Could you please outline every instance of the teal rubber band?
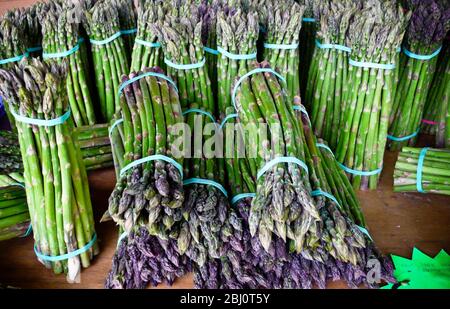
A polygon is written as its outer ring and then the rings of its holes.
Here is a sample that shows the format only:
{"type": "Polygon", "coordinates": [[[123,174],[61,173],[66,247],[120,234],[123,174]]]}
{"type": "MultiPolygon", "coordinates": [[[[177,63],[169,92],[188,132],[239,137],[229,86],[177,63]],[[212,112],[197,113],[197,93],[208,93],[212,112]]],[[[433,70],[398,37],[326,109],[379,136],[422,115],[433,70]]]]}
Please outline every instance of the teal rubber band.
{"type": "Polygon", "coordinates": [[[293,105],[293,110],[295,111],[299,111],[308,117],[309,120],[309,115],[304,106],[302,105],[295,105],[294,107],[293,105]]]}
{"type": "Polygon", "coordinates": [[[371,238],[370,234],[367,229],[358,225],[356,225],[359,230],[369,237],[369,239],[373,241],[372,236],[371,238]]]}
{"type": "Polygon", "coordinates": [[[110,128],[109,131],[109,135],[111,138],[114,129],[118,126],[124,122],[124,119],[120,119],[116,120],[110,128]]]}
{"type": "Polygon", "coordinates": [[[305,17],[303,18],[303,22],[309,22],[313,23],[316,22],[315,18],[305,17]]]}
{"type": "Polygon", "coordinates": [[[347,46],[336,44],[323,44],[318,40],[316,40],[316,46],[321,49],[334,49],[343,51],[349,53],[351,53],[351,48],[347,47],[347,46]]]}
{"type": "Polygon", "coordinates": [[[18,62],[22,60],[24,58],[29,56],[29,54],[30,53],[26,52],[24,54],[10,58],[5,59],[1,59],[0,61],[0,65],[8,64],[9,63],[18,62]]]}
{"type": "Polygon", "coordinates": [[[120,173],[120,177],[121,177],[129,170],[135,167],[148,162],[153,161],[159,160],[164,161],[171,164],[179,170],[181,177],[183,177],[183,167],[178,162],[171,158],[163,155],[153,155],[151,156],[145,157],[138,160],[133,161],[122,169],[121,169],[120,173]]]}
{"type": "Polygon", "coordinates": [[[204,66],[206,62],[206,58],[203,58],[200,62],[191,64],[178,64],[174,63],[167,59],[164,59],[165,64],[168,65],[168,66],[178,70],[188,70],[200,68],[204,66]]]}
{"type": "Polygon", "coordinates": [[[41,254],[37,249],[36,245],[34,246],[34,250],[37,257],[42,260],[44,261],[55,262],[65,260],[69,260],[67,259],[73,258],[85,252],[86,252],[93,246],[97,239],[97,235],[95,232],[90,242],[83,247],[74,251],[68,253],[63,255],[55,256],[49,256],[41,254]]]}
{"type": "Polygon", "coordinates": [[[256,193],[242,193],[237,195],[232,198],[231,203],[233,205],[240,201],[241,200],[247,198],[254,198],[256,197],[256,193]]]}
{"type": "Polygon", "coordinates": [[[172,79],[165,75],[160,73],[152,72],[149,72],[142,74],[135,77],[123,83],[119,88],[119,96],[120,96],[125,88],[129,85],[141,79],[146,77],[151,76],[157,77],[165,80],[171,84],[173,86],[177,93],[178,93],[178,89],[175,83],[172,79]]]}
{"type": "Polygon", "coordinates": [[[117,32],[108,38],[107,39],[101,40],[90,39],[91,44],[96,45],[105,45],[112,42],[113,41],[119,38],[122,34],[120,31],[118,32],[117,32]]]}
{"type": "Polygon", "coordinates": [[[63,124],[69,119],[71,115],[71,111],[69,106],[68,111],[63,115],[57,118],[49,120],[39,119],[35,119],[26,117],[19,115],[14,111],[11,108],[10,111],[11,113],[17,121],[28,124],[40,126],[45,127],[51,127],[63,124]]]}
{"type": "Polygon", "coordinates": [[[240,85],[244,80],[252,75],[259,73],[272,73],[285,83],[287,83],[286,82],[285,78],[278,73],[272,69],[268,68],[258,68],[248,72],[239,79],[235,85],[232,94],[232,102],[234,107],[236,111],[238,110],[236,104],[236,98],[237,92],[240,86],[240,85]]]}
{"type": "Polygon", "coordinates": [[[303,168],[306,172],[308,174],[309,174],[309,170],[306,164],[302,161],[301,160],[294,157],[279,157],[266,163],[263,167],[258,173],[257,175],[257,179],[259,179],[268,171],[273,167],[279,164],[284,163],[290,163],[298,165],[303,168]]]}
{"type": "Polygon", "coordinates": [[[291,50],[296,49],[300,46],[299,45],[298,43],[288,44],[280,44],[264,43],[264,47],[268,49],[274,49],[287,50],[291,50]]]}
{"type": "Polygon", "coordinates": [[[41,51],[43,49],[42,46],[35,46],[37,47],[32,47],[27,49],[27,52],[30,53],[41,51]]]}
{"type": "Polygon", "coordinates": [[[215,55],[219,55],[220,54],[218,50],[213,49],[209,47],[204,46],[203,48],[205,52],[215,55]]]}
{"type": "Polygon", "coordinates": [[[135,43],[148,47],[153,48],[160,48],[161,46],[162,45],[158,42],[150,42],[136,38],[135,41],[135,43]]]}
{"type": "Polygon", "coordinates": [[[21,238],[25,238],[31,235],[32,231],[33,231],[31,221],[27,229],[27,230],[24,235],[21,236],[21,238]]]}
{"type": "Polygon", "coordinates": [[[409,135],[402,137],[396,137],[391,135],[387,135],[387,137],[388,139],[393,141],[400,142],[408,140],[415,137],[419,134],[420,130],[420,127],[417,131],[409,135]]]}
{"type": "Polygon", "coordinates": [[[378,69],[391,70],[395,69],[396,65],[394,64],[382,64],[378,63],[362,62],[351,59],[349,59],[349,64],[353,66],[365,68],[373,68],[378,69]]]}
{"type": "Polygon", "coordinates": [[[325,149],[329,151],[333,156],[334,158],[334,154],[330,147],[322,143],[317,143],[316,145],[317,147],[325,149]]]}
{"type": "Polygon", "coordinates": [[[436,51],[429,55],[422,55],[416,54],[410,51],[403,47],[402,49],[404,53],[405,54],[409,57],[414,59],[423,60],[430,60],[438,55],[442,49],[442,47],[441,45],[436,51]]]}
{"type": "Polygon", "coordinates": [[[128,236],[128,233],[126,232],[124,232],[118,237],[117,246],[118,247],[123,239],[128,236]]]}
{"type": "Polygon", "coordinates": [[[346,172],[354,175],[361,176],[371,176],[380,174],[382,172],[382,168],[377,169],[372,171],[360,171],[348,168],[346,166],[339,162],[337,162],[340,167],[346,172]]]}
{"type": "Polygon", "coordinates": [[[214,181],[207,179],[195,178],[191,178],[183,181],[184,186],[187,186],[193,184],[198,184],[209,185],[215,187],[221,191],[224,195],[226,197],[228,197],[228,193],[222,185],[214,181]]]}
{"type": "Polygon", "coordinates": [[[430,148],[428,147],[426,147],[422,149],[419,156],[417,167],[416,185],[417,191],[421,193],[425,193],[422,183],[423,167],[424,162],[427,152],[430,148]]]}
{"type": "Polygon", "coordinates": [[[328,198],[334,202],[341,208],[341,206],[337,199],[332,195],[319,189],[311,192],[311,195],[314,197],[320,196],[324,196],[328,198]]]}
{"type": "Polygon", "coordinates": [[[78,51],[80,47],[79,43],[72,48],[66,51],[54,53],[43,53],[43,59],[49,59],[62,58],[67,57],[73,54],[78,51]]]}
{"type": "Polygon", "coordinates": [[[130,35],[138,32],[138,29],[136,28],[132,28],[134,29],[122,30],[119,32],[123,35],[130,35]]]}
{"type": "Polygon", "coordinates": [[[196,108],[191,108],[182,112],[183,116],[184,116],[190,113],[197,113],[202,114],[206,116],[211,119],[213,123],[216,123],[216,121],[213,115],[206,111],[196,108]]]}
{"type": "Polygon", "coordinates": [[[21,183],[15,182],[17,183],[12,183],[11,186],[17,186],[22,188],[25,189],[25,185],[21,183]]]}
{"type": "Polygon", "coordinates": [[[223,128],[229,120],[238,118],[240,116],[236,113],[234,114],[230,114],[226,116],[223,120],[220,125],[220,129],[224,129],[223,128]]]}
{"type": "Polygon", "coordinates": [[[231,53],[221,47],[218,47],[217,50],[219,53],[230,59],[235,60],[247,60],[256,59],[257,55],[257,53],[256,52],[249,54],[237,54],[231,53]]]}

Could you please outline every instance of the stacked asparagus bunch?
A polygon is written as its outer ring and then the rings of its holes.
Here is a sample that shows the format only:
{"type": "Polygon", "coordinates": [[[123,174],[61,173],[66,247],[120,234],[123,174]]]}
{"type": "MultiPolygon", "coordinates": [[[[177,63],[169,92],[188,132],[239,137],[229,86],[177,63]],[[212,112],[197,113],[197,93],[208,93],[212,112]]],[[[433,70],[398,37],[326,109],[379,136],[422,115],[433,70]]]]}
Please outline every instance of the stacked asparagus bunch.
{"type": "Polygon", "coordinates": [[[400,46],[409,16],[395,1],[381,1],[375,0],[375,5],[369,7],[365,10],[355,13],[355,16],[349,27],[347,44],[352,50],[350,55],[347,84],[343,94],[343,102],[345,102],[342,112],[336,155],[337,160],[344,165],[351,178],[354,188],[375,189],[383,166],[383,159],[387,136],[389,117],[391,110],[395,63],[397,56],[397,50],[400,46]]]}
{"type": "Polygon", "coordinates": [[[30,221],[25,192],[23,185],[23,167],[20,155],[20,148],[18,142],[17,135],[6,131],[0,131],[0,220],[0,241],[9,239],[20,236],[25,236],[30,225],[30,221]]]}
{"type": "Polygon", "coordinates": [[[128,63],[130,63],[136,36],[137,30],[137,11],[134,6],[134,2],[129,0],[112,0],[110,5],[117,8],[119,20],[120,30],[122,34],[124,43],[128,58],[128,63]]]}
{"type": "Polygon", "coordinates": [[[422,155],[423,149],[419,148],[403,147],[395,166],[394,175],[394,192],[416,192],[422,189],[423,193],[432,193],[450,195],[450,151],[441,149],[428,149],[424,156],[422,155]],[[419,163],[421,157],[423,157],[423,162],[419,163]],[[419,168],[420,163],[423,168],[419,168]]]}
{"type": "Polygon", "coordinates": [[[10,70],[0,70],[0,94],[9,101],[15,114],[40,121],[17,122],[21,152],[24,168],[24,175],[29,209],[32,222],[35,241],[35,250],[39,260],[48,268],[52,268],[55,273],[67,273],[68,282],[79,282],[81,266],[88,267],[93,257],[98,253],[92,208],[86,172],[81,157],[81,153],[73,136],[73,123],[68,114],[69,103],[66,91],[67,63],[48,65],[34,58],[33,61],[24,60],[16,67],[10,70]],[[70,253],[80,249],[82,253],[75,255],[70,253]],[[60,256],[70,254],[69,258],[60,256]],[[41,121],[47,121],[44,125],[41,121]]]}
{"type": "Polygon", "coordinates": [[[442,46],[443,40],[447,32],[450,28],[450,2],[443,0],[427,0],[425,1],[412,1],[413,14],[407,32],[406,41],[403,47],[404,67],[400,74],[398,87],[393,104],[393,109],[391,114],[389,131],[390,137],[389,146],[391,150],[400,150],[405,144],[414,145],[419,127],[421,123],[425,104],[436,67],[437,59],[437,54],[442,46]],[[425,56],[425,59],[416,59],[421,56],[425,56]]]}
{"type": "Polygon", "coordinates": [[[108,124],[99,124],[97,125],[80,127],[76,129],[76,135],[83,159],[86,170],[95,170],[114,166],[113,165],[113,157],[110,140],[108,134],[108,124]]]}
{"type": "Polygon", "coordinates": [[[74,22],[69,20],[72,11],[63,8],[59,9],[52,9],[48,11],[42,21],[43,49],[43,59],[50,63],[60,63],[66,59],[69,64],[69,72],[66,84],[70,107],[75,125],[76,127],[92,125],[96,124],[96,119],[91,91],[89,87],[89,71],[86,45],[80,41],[81,35],[80,24],[74,22]]]}
{"type": "Polygon", "coordinates": [[[94,4],[90,10],[85,12],[85,21],[84,25],[91,40],[91,49],[93,57],[95,76],[95,80],[100,106],[101,114],[104,121],[109,122],[112,118],[114,113],[120,109],[120,105],[118,92],[122,75],[129,71],[129,65],[125,43],[120,31],[119,16],[116,6],[110,5],[109,1],[103,0],[99,0],[94,4]]]}

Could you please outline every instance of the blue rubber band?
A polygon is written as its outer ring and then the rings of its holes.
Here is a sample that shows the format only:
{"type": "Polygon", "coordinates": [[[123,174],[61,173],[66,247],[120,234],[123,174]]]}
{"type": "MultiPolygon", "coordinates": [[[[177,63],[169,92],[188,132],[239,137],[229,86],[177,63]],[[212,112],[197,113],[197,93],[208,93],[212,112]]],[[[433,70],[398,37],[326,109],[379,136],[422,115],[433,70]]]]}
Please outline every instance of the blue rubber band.
{"type": "Polygon", "coordinates": [[[67,57],[73,54],[78,51],[80,47],[79,43],[72,48],[66,51],[54,53],[43,53],[43,55],[42,55],[44,60],[49,59],[62,58],[67,57]]]}
{"type": "Polygon", "coordinates": [[[188,70],[200,68],[204,66],[206,62],[206,58],[203,58],[200,62],[191,64],[178,64],[174,63],[167,59],[164,59],[165,64],[168,65],[168,66],[178,70],[188,70]]]}
{"type": "Polygon", "coordinates": [[[157,77],[165,80],[171,84],[173,86],[177,93],[178,93],[178,89],[175,83],[172,79],[165,75],[160,73],[152,72],[149,72],[142,74],[135,77],[123,83],[119,88],[119,96],[120,96],[125,88],[129,85],[141,79],[146,77],[151,76],[157,77]]]}
{"type": "Polygon", "coordinates": [[[209,47],[204,46],[203,48],[205,52],[215,55],[219,55],[220,54],[218,50],[213,49],[209,47]]]}
{"type": "Polygon", "coordinates": [[[19,115],[13,111],[11,108],[10,111],[11,113],[17,121],[28,124],[46,127],[51,127],[63,124],[69,119],[71,115],[71,111],[69,106],[68,111],[63,115],[57,118],[48,120],[40,119],[35,119],[26,117],[19,115]]]}
{"type": "Polygon", "coordinates": [[[183,181],[184,186],[187,186],[193,184],[198,184],[209,185],[215,187],[221,191],[224,195],[226,197],[228,197],[228,193],[222,185],[214,181],[207,179],[195,178],[191,178],[183,181]]]}
{"type": "Polygon", "coordinates": [[[394,64],[382,64],[378,63],[362,62],[351,59],[349,59],[349,64],[353,66],[365,68],[373,68],[378,69],[391,70],[395,69],[396,65],[394,64]]]}
{"type": "Polygon", "coordinates": [[[426,155],[428,150],[431,149],[428,147],[426,147],[422,149],[419,155],[419,157],[417,167],[416,185],[417,191],[421,193],[425,193],[424,189],[423,188],[422,182],[423,166],[425,158],[426,155]]]}
{"type": "Polygon", "coordinates": [[[30,53],[41,51],[43,49],[42,46],[35,46],[37,47],[32,47],[27,49],[27,52],[30,53]]]}
{"type": "Polygon", "coordinates": [[[311,195],[314,197],[320,196],[324,196],[328,198],[334,202],[341,208],[341,206],[337,199],[332,195],[319,189],[311,192],[311,195]]]}
{"type": "Polygon", "coordinates": [[[22,188],[25,189],[25,185],[21,183],[15,182],[16,183],[12,183],[11,186],[17,186],[22,188]]]}
{"type": "Polygon", "coordinates": [[[307,166],[304,162],[297,158],[293,157],[279,157],[266,163],[263,167],[258,173],[257,175],[257,179],[259,179],[268,171],[273,167],[279,164],[284,163],[290,163],[298,165],[303,168],[306,172],[308,174],[309,174],[309,170],[307,166]]]}
{"type": "Polygon", "coordinates": [[[213,115],[210,113],[206,111],[196,108],[190,108],[190,109],[183,111],[182,115],[184,116],[190,113],[197,113],[202,114],[206,116],[211,119],[213,123],[216,123],[216,121],[213,115]]]}
{"type": "Polygon", "coordinates": [[[256,59],[257,55],[257,53],[256,52],[249,54],[237,54],[231,53],[221,47],[218,47],[217,50],[219,53],[230,59],[235,60],[247,60],[256,59]]]}
{"type": "Polygon", "coordinates": [[[420,130],[420,127],[417,131],[409,135],[402,137],[396,137],[391,135],[387,135],[387,137],[388,139],[393,141],[400,142],[408,140],[415,137],[419,134],[420,130]]]}
{"type": "Polygon", "coordinates": [[[423,60],[430,60],[438,55],[442,49],[442,47],[441,45],[436,51],[429,55],[422,55],[416,54],[410,51],[403,47],[402,49],[404,53],[405,54],[409,57],[414,59],[423,60]]]}
{"type": "Polygon", "coordinates": [[[236,111],[238,110],[236,104],[236,95],[241,83],[247,78],[252,75],[259,73],[272,73],[285,83],[287,83],[286,82],[285,78],[278,73],[272,69],[268,68],[258,68],[248,72],[239,79],[235,85],[232,94],[232,102],[234,107],[236,111]]]}
{"type": "Polygon", "coordinates": [[[27,229],[28,230],[24,233],[25,234],[21,236],[21,238],[25,238],[31,235],[32,231],[33,231],[31,221],[27,229]]]}
{"type": "Polygon", "coordinates": [[[347,47],[347,46],[336,44],[323,44],[318,40],[316,40],[316,46],[321,49],[334,49],[343,51],[349,53],[351,53],[351,48],[347,47]]]}
{"type": "Polygon", "coordinates": [[[158,42],[150,42],[136,38],[135,41],[135,43],[148,47],[153,48],[160,48],[161,46],[162,45],[158,42]]]}
{"type": "Polygon", "coordinates": [[[118,119],[118,121],[117,119],[109,129],[109,135],[111,138],[114,129],[124,122],[124,119],[118,119]]]}
{"type": "Polygon", "coordinates": [[[308,113],[303,105],[295,105],[294,107],[293,105],[293,110],[295,111],[299,111],[305,115],[307,115],[305,116],[309,119],[307,120],[311,119],[309,118],[309,114],[308,113]]]}
{"type": "Polygon", "coordinates": [[[220,125],[220,129],[224,129],[223,128],[229,120],[238,118],[240,116],[236,113],[234,114],[230,114],[226,116],[223,120],[220,125]]]}
{"type": "Polygon", "coordinates": [[[107,39],[101,40],[90,39],[91,44],[96,45],[105,45],[112,42],[113,41],[119,38],[122,34],[120,31],[118,32],[117,32],[108,38],[107,39]]]}
{"type": "Polygon", "coordinates": [[[29,54],[30,53],[26,52],[24,54],[14,57],[5,59],[1,59],[0,61],[0,65],[8,64],[9,63],[18,62],[22,60],[24,58],[29,56],[29,54]]]}
{"type": "Polygon", "coordinates": [[[49,256],[39,253],[35,244],[34,249],[36,256],[40,259],[44,261],[55,262],[65,260],[76,257],[77,256],[81,254],[86,252],[93,246],[97,239],[97,235],[98,234],[94,233],[92,240],[83,247],[74,251],[68,253],[63,255],[55,256],[49,256]]]}
{"type": "Polygon", "coordinates": [[[247,198],[254,198],[256,197],[256,193],[242,193],[237,195],[232,198],[231,203],[233,205],[240,201],[241,200],[247,198]]]}
{"type": "Polygon", "coordinates": [[[122,30],[119,32],[123,35],[129,35],[134,34],[138,32],[138,29],[136,28],[132,28],[134,29],[122,30]]]}
{"type": "Polygon", "coordinates": [[[309,22],[313,23],[316,22],[315,18],[305,17],[303,18],[303,22],[309,22]]]}
{"type": "Polygon", "coordinates": [[[358,225],[355,226],[362,232],[369,237],[369,239],[373,241],[373,240],[369,233],[367,229],[358,225]]]}
{"type": "Polygon", "coordinates": [[[123,232],[118,238],[117,243],[117,247],[119,246],[122,240],[128,236],[128,233],[127,232],[123,232]]]}
{"type": "Polygon", "coordinates": [[[264,48],[271,49],[289,50],[297,49],[299,46],[299,44],[298,43],[288,44],[280,44],[264,43],[264,48]]]}
{"type": "Polygon", "coordinates": [[[178,162],[171,158],[163,155],[153,155],[151,156],[145,157],[138,160],[136,160],[125,166],[120,172],[120,177],[121,177],[129,170],[135,167],[148,162],[153,161],[159,160],[164,161],[171,164],[176,168],[179,170],[181,177],[183,177],[183,167],[178,162]]]}
{"type": "Polygon", "coordinates": [[[382,172],[382,168],[377,169],[372,171],[360,171],[348,168],[346,166],[339,162],[337,162],[340,167],[346,172],[354,175],[361,176],[371,176],[380,174],[382,172]]]}

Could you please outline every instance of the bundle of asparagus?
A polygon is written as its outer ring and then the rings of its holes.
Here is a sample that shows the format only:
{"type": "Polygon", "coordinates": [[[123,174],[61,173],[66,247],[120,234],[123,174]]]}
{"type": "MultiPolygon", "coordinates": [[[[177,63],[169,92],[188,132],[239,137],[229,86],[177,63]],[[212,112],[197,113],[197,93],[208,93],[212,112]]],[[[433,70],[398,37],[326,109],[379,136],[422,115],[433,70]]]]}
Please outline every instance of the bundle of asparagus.
{"type": "Polygon", "coordinates": [[[114,1],[109,1],[111,6],[115,6],[118,12],[120,31],[123,37],[128,58],[128,63],[130,63],[136,36],[137,30],[137,12],[134,6],[134,2],[129,0],[112,0],[114,1]]]}
{"type": "Polygon", "coordinates": [[[0,241],[22,236],[27,236],[30,225],[30,219],[26,199],[25,190],[23,186],[23,167],[20,155],[20,148],[18,142],[17,135],[6,131],[0,131],[0,241]]]}
{"type": "Polygon", "coordinates": [[[317,6],[318,27],[320,27],[317,33],[316,46],[314,51],[309,73],[309,82],[307,86],[305,101],[311,113],[311,118],[315,134],[329,142],[331,148],[336,149],[338,136],[337,132],[340,127],[341,110],[344,105],[342,95],[347,84],[348,70],[348,55],[351,50],[346,45],[346,39],[348,36],[349,24],[356,12],[361,9],[361,4],[354,1],[343,1],[325,1],[317,6]]]}
{"type": "Polygon", "coordinates": [[[84,25],[90,38],[92,51],[95,75],[95,81],[100,105],[101,115],[106,122],[110,121],[114,114],[120,107],[118,92],[122,75],[129,71],[129,66],[126,48],[120,29],[118,12],[116,7],[110,5],[109,1],[103,0],[99,0],[94,4],[90,10],[85,12],[85,20],[84,25]]]}
{"type": "Polygon", "coordinates": [[[61,9],[52,9],[48,11],[42,21],[43,49],[43,58],[52,65],[54,63],[60,63],[67,60],[69,64],[69,71],[66,84],[70,107],[75,125],[78,127],[96,124],[96,119],[93,102],[89,85],[89,72],[86,45],[81,42],[80,24],[73,22],[69,20],[71,13],[68,9],[61,9]]]}
{"type": "Polygon", "coordinates": [[[443,40],[447,32],[450,28],[450,2],[443,0],[427,0],[425,1],[412,1],[413,14],[406,35],[406,42],[403,47],[404,68],[400,73],[398,88],[393,103],[393,107],[390,119],[389,136],[389,148],[392,150],[400,150],[405,144],[414,145],[422,119],[425,104],[435,70],[439,52],[442,47],[443,40]]]}
{"type": "Polygon", "coordinates": [[[111,145],[108,134],[108,124],[98,124],[100,125],[78,127],[75,131],[77,139],[81,152],[86,170],[93,170],[105,168],[113,166],[113,156],[111,148],[111,145]]]}
{"type": "Polygon", "coordinates": [[[432,193],[450,195],[450,150],[421,148],[403,147],[395,166],[394,175],[394,192],[411,192],[432,193]]]}
{"type": "Polygon", "coordinates": [[[395,1],[381,1],[375,0],[375,5],[369,7],[365,10],[355,13],[355,16],[349,27],[347,45],[352,49],[349,60],[347,84],[343,94],[344,105],[341,120],[336,153],[337,160],[343,164],[346,171],[351,178],[354,188],[375,189],[383,166],[383,159],[387,136],[388,122],[392,104],[392,92],[394,76],[395,62],[409,16],[395,1]]]}
{"type": "Polygon", "coordinates": [[[66,91],[67,63],[48,65],[34,58],[33,61],[24,60],[12,70],[0,70],[0,94],[9,101],[17,121],[29,210],[32,221],[35,241],[35,251],[38,258],[46,267],[53,269],[55,273],[67,273],[68,282],[79,282],[81,266],[88,267],[93,256],[98,253],[93,215],[86,172],[81,157],[80,151],[72,134],[73,124],[68,111],[69,106],[66,91]]]}
{"type": "Polygon", "coordinates": [[[147,226],[151,235],[166,239],[174,222],[180,221],[182,216],[181,209],[184,199],[181,166],[183,158],[171,158],[174,150],[174,142],[179,132],[175,132],[175,125],[182,122],[182,115],[177,92],[173,82],[162,74],[160,68],[144,69],[145,75],[141,72],[122,77],[121,113],[124,120],[123,124],[124,146],[124,164],[115,188],[109,200],[109,208],[103,219],[111,218],[117,223],[122,226],[127,233],[131,232],[135,226],[147,226]],[[138,76],[138,80],[132,80],[138,76]]]}

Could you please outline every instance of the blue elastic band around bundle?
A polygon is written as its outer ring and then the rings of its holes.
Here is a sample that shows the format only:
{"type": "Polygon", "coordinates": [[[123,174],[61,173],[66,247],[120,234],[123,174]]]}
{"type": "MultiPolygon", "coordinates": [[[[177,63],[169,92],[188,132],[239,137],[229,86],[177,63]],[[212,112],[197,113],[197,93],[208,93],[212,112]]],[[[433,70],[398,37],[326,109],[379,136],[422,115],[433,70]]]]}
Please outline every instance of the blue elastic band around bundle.
{"type": "Polygon", "coordinates": [[[120,31],[118,32],[117,32],[110,37],[103,40],[100,40],[90,39],[91,44],[96,45],[105,45],[112,42],[113,41],[119,38],[122,34],[120,31]]]}
{"type": "Polygon", "coordinates": [[[54,53],[43,53],[43,58],[44,60],[47,59],[62,58],[67,57],[73,54],[78,51],[80,47],[79,42],[78,44],[74,46],[74,47],[66,51],[54,53]]]}
{"type": "Polygon", "coordinates": [[[351,48],[349,48],[349,47],[337,44],[323,44],[318,40],[316,40],[316,46],[321,49],[334,49],[343,51],[349,53],[351,53],[351,48]]]}
{"type": "Polygon", "coordinates": [[[162,45],[158,42],[150,42],[136,38],[134,42],[144,46],[152,48],[160,48],[161,46],[162,45]]]}
{"type": "Polygon", "coordinates": [[[356,225],[357,228],[366,235],[373,241],[373,240],[369,233],[367,229],[358,225],[356,225]]]}
{"type": "Polygon", "coordinates": [[[123,83],[119,88],[119,96],[120,96],[125,88],[129,85],[143,78],[151,76],[157,77],[165,80],[168,82],[173,86],[177,93],[178,93],[178,89],[175,83],[172,79],[165,75],[160,73],[152,72],[148,72],[143,74],[142,74],[135,77],[123,83]]]}
{"type": "Polygon", "coordinates": [[[209,185],[215,187],[221,191],[224,195],[226,197],[228,197],[228,193],[222,185],[212,180],[199,178],[189,178],[191,179],[184,180],[183,183],[186,186],[193,184],[198,184],[209,185]]]}
{"type": "Polygon", "coordinates": [[[436,51],[429,55],[422,55],[416,54],[410,51],[403,47],[402,49],[403,51],[408,57],[420,60],[430,60],[437,56],[440,52],[442,50],[442,46],[436,50],[436,51]]]}
{"type": "Polygon", "coordinates": [[[256,197],[256,193],[242,193],[237,195],[232,198],[231,203],[233,205],[240,201],[241,200],[247,198],[254,198],[256,197]]]}
{"type": "Polygon", "coordinates": [[[309,174],[309,170],[307,166],[304,162],[297,158],[293,157],[279,157],[266,163],[263,167],[258,173],[257,175],[257,179],[261,178],[263,175],[273,167],[279,164],[284,163],[290,163],[298,165],[303,168],[306,172],[308,174],[309,174]]]}
{"type": "Polygon", "coordinates": [[[422,182],[423,168],[425,157],[427,153],[427,152],[430,148],[428,147],[426,147],[422,149],[419,155],[416,174],[416,185],[417,191],[421,193],[425,193],[424,189],[423,188],[422,182]]]}
{"type": "Polygon", "coordinates": [[[231,53],[221,47],[218,47],[217,50],[219,53],[225,56],[230,59],[235,60],[247,60],[256,59],[257,55],[257,53],[256,52],[249,54],[237,54],[231,53]]]}
{"type": "Polygon", "coordinates": [[[320,196],[324,196],[336,203],[341,209],[341,206],[337,199],[332,195],[319,189],[311,192],[311,195],[314,197],[320,196]]]}
{"type": "Polygon", "coordinates": [[[27,232],[23,233],[25,234],[20,237],[23,238],[30,236],[32,232],[33,231],[31,221],[26,231],[27,232]]]}
{"type": "Polygon", "coordinates": [[[29,56],[29,54],[30,53],[26,52],[24,54],[10,58],[5,59],[1,59],[0,61],[0,65],[8,64],[9,63],[18,62],[22,60],[24,58],[29,56]]]}
{"type": "Polygon", "coordinates": [[[37,257],[43,261],[54,262],[66,260],[73,258],[88,251],[95,243],[97,239],[97,234],[94,233],[94,234],[90,242],[85,245],[85,246],[81,248],[63,255],[55,256],[50,256],[44,255],[39,252],[38,251],[36,245],[34,246],[34,250],[37,257]]]}
{"type": "Polygon", "coordinates": [[[287,50],[291,50],[296,49],[300,46],[299,45],[298,43],[288,44],[280,44],[264,43],[264,47],[268,49],[274,49],[287,50]]]}
{"type": "Polygon", "coordinates": [[[138,29],[136,28],[132,28],[134,29],[122,30],[119,32],[123,35],[130,35],[138,32],[138,29]]]}
{"type": "Polygon", "coordinates": [[[238,118],[240,116],[236,113],[234,114],[230,114],[226,116],[223,120],[220,125],[220,128],[223,129],[223,128],[229,120],[238,118]]]}
{"type": "Polygon", "coordinates": [[[316,146],[320,148],[321,148],[328,150],[334,157],[334,154],[330,147],[322,143],[317,143],[316,146]]]}
{"type": "Polygon", "coordinates": [[[359,176],[371,176],[380,174],[382,172],[382,168],[377,169],[372,171],[361,171],[352,169],[347,167],[341,163],[339,162],[337,162],[340,167],[347,173],[359,176]]]}
{"type": "Polygon", "coordinates": [[[349,59],[349,64],[353,66],[365,68],[373,68],[378,69],[391,70],[395,69],[396,65],[394,64],[385,64],[366,62],[362,62],[351,59],[349,59]]]}
{"type": "Polygon", "coordinates": [[[174,63],[167,59],[164,59],[165,64],[168,65],[168,66],[178,70],[188,70],[200,68],[204,66],[206,62],[206,58],[203,58],[200,62],[191,64],[178,64],[174,63]]]}
{"type": "Polygon", "coordinates": [[[16,183],[12,183],[11,186],[17,186],[22,188],[25,189],[25,185],[23,183],[15,182],[16,183]]]}
{"type": "Polygon", "coordinates": [[[420,130],[420,127],[417,131],[409,135],[402,137],[396,137],[391,135],[387,135],[387,137],[388,139],[393,141],[400,142],[408,140],[415,137],[419,134],[420,130]]]}
{"type": "Polygon", "coordinates": [[[286,82],[285,78],[278,73],[272,69],[268,68],[258,68],[248,72],[239,79],[235,85],[232,94],[232,102],[235,109],[237,111],[236,101],[236,97],[238,89],[239,89],[240,85],[244,80],[252,75],[259,73],[272,73],[285,83],[287,83],[286,82]]]}
{"type": "Polygon", "coordinates": [[[27,49],[27,52],[30,53],[41,51],[43,49],[42,46],[35,46],[37,47],[32,47],[27,49]]]}
{"type": "Polygon", "coordinates": [[[180,173],[181,177],[183,177],[183,167],[178,162],[171,158],[163,155],[154,155],[146,157],[134,161],[129,164],[122,169],[121,168],[120,175],[121,177],[129,170],[135,167],[148,162],[153,161],[159,160],[164,161],[171,164],[176,168],[177,168],[180,173]]]}
{"type": "Polygon", "coordinates": [[[219,51],[209,47],[204,46],[203,48],[205,52],[215,55],[219,55],[220,54],[219,51]]]}
{"type": "Polygon", "coordinates": [[[117,247],[118,247],[123,239],[128,236],[128,233],[127,232],[123,232],[118,238],[117,243],[117,247]]]}
{"type": "Polygon", "coordinates": [[[294,105],[293,108],[294,111],[299,111],[308,117],[309,120],[309,115],[304,106],[302,105],[294,105]]]}
{"type": "Polygon", "coordinates": [[[45,127],[51,127],[63,124],[64,123],[69,119],[71,115],[71,111],[69,106],[68,111],[63,115],[57,118],[48,120],[40,119],[35,119],[26,117],[19,115],[13,111],[11,108],[10,111],[11,113],[17,121],[28,124],[45,127]]]}
{"type": "Polygon", "coordinates": [[[191,108],[182,112],[183,116],[184,116],[191,113],[198,113],[206,116],[211,119],[213,123],[216,123],[216,121],[213,115],[210,113],[206,111],[196,108],[191,108]]]}
{"type": "Polygon", "coordinates": [[[315,18],[305,17],[301,20],[303,20],[303,22],[309,22],[313,23],[316,22],[315,18]]]}
{"type": "Polygon", "coordinates": [[[120,119],[116,120],[110,128],[109,131],[109,135],[111,138],[114,129],[118,126],[124,122],[124,119],[120,119]]]}

